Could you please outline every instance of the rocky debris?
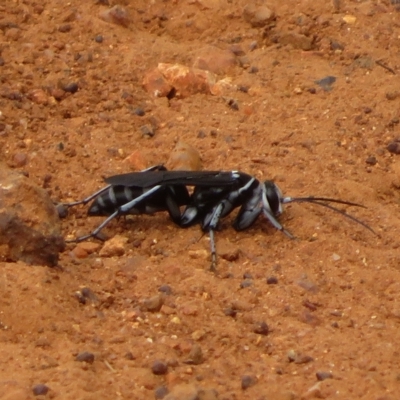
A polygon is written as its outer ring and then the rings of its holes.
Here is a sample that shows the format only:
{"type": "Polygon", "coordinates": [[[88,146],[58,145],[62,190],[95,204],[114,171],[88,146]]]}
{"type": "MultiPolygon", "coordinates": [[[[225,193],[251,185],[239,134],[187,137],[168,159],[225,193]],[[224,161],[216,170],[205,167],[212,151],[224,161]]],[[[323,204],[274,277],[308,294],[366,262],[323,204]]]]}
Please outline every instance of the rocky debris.
{"type": "Polygon", "coordinates": [[[198,151],[192,146],[184,142],[179,141],[171,153],[169,158],[166,164],[167,168],[171,170],[177,170],[186,171],[184,170],[193,171],[202,170],[202,163],[200,155],[198,151]]]}
{"type": "Polygon", "coordinates": [[[243,10],[243,16],[244,20],[250,24],[254,28],[260,27],[264,27],[270,23],[275,19],[275,14],[273,10],[266,6],[257,6],[257,4],[252,2],[246,5],[243,10]]]}
{"type": "Polygon", "coordinates": [[[100,256],[108,258],[109,257],[117,257],[121,256],[125,254],[125,247],[128,239],[126,237],[119,235],[117,235],[112,238],[106,241],[99,253],[100,256]]]}
{"type": "Polygon", "coordinates": [[[191,95],[199,93],[218,95],[236,88],[231,83],[230,78],[224,78],[218,81],[216,75],[210,71],[197,68],[193,68],[180,64],[159,63],[156,69],[148,71],[145,75],[142,83],[145,90],[155,97],[167,97],[170,99],[174,97],[181,98],[185,98],[191,95]]]}
{"type": "Polygon", "coordinates": [[[127,28],[131,23],[131,18],[127,10],[123,7],[119,5],[114,5],[113,7],[107,10],[100,12],[99,17],[103,20],[109,23],[114,23],[112,24],[120,25],[127,28]]]}
{"type": "Polygon", "coordinates": [[[90,352],[85,351],[80,353],[76,356],[75,361],[81,362],[85,362],[89,364],[91,364],[94,362],[95,358],[94,354],[90,352]]]}
{"type": "Polygon", "coordinates": [[[61,232],[58,214],[46,191],[35,185],[27,178],[21,174],[10,170],[4,166],[0,165],[0,235],[1,255],[6,259],[15,261],[20,260],[30,264],[54,266],[58,263],[59,252],[64,250],[65,244],[61,232]]]}

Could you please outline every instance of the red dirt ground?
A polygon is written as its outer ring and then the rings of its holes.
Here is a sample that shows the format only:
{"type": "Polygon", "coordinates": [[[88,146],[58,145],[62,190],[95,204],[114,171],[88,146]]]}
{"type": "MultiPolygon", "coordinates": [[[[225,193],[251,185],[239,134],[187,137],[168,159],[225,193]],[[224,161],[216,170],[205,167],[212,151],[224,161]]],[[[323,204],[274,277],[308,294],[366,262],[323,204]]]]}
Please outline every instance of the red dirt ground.
{"type": "MultiPolygon", "coordinates": [[[[130,17],[109,23],[98,16],[116,3],[105,5],[106,1],[3,0],[0,5],[0,158],[48,190],[55,202],[79,200],[103,186],[103,177],[166,162],[178,139],[198,149],[205,169],[242,170],[261,179],[274,179],[288,196],[316,195],[340,198],[364,204],[368,209],[347,210],[377,231],[377,235],[331,211],[303,204],[288,205],[280,220],[299,240],[290,241],[261,217],[251,229],[236,233],[226,218],[216,236],[219,252],[235,253],[232,262],[220,257],[217,275],[209,271],[209,242],[198,227],[179,229],[163,213],[112,222],[105,230],[108,236],[122,235],[125,253],[111,258],[99,255],[101,244],[81,259],[69,244],[56,268],[2,262],[0,278],[0,399],[32,399],[34,385],[44,384],[50,389],[42,398],[75,399],[160,399],[163,385],[172,393],[166,398],[198,399],[399,399],[400,376],[400,319],[399,220],[400,155],[391,154],[385,147],[398,137],[400,87],[398,78],[400,37],[399,14],[387,1],[343,1],[338,6],[323,0],[288,2],[271,0],[268,4],[277,17],[265,27],[253,27],[243,16],[246,0],[121,1],[130,17]],[[192,65],[199,51],[210,44],[221,50],[235,49],[238,64],[218,76],[249,90],[231,92],[227,97],[200,93],[181,99],[155,98],[142,87],[143,76],[161,62],[192,65]],[[332,75],[338,79],[327,92],[314,81],[332,75]],[[93,363],[75,361],[76,355],[87,350],[95,355],[93,363]],[[75,292],[89,287],[93,296],[81,305],[75,292]],[[169,368],[165,374],[153,375],[152,366],[157,359],[169,368]],[[155,136],[148,138],[141,134],[143,124],[155,127],[155,136]],[[159,297],[161,285],[169,285],[173,293],[159,297]],[[80,90],[72,94],[62,89],[75,82],[80,90]],[[152,312],[150,303],[164,301],[160,310],[152,312]],[[331,372],[331,378],[319,381],[315,374],[331,372]],[[238,110],[228,106],[231,97],[238,103],[238,110]],[[277,278],[277,284],[266,284],[271,276],[277,278]],[[146,111],[142,117],[135,113],[136,107],[146,111]],[[263,321],[270,330],[259,333],[263,321]],[[241,387],[250,375],[251,387],[241,387]]],[[[64,236],[84,234],[97,226],[101,218],[86,218],[83,207],[72,210],[62,223],[64,236]]]]}

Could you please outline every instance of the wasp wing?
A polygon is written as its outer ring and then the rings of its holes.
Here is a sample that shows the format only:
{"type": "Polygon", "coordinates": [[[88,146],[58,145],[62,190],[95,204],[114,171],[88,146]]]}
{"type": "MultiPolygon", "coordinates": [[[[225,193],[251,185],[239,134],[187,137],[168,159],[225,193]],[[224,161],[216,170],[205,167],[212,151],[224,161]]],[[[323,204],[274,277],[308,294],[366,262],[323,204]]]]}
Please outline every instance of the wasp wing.
{"type": "Polygon", "coordinates": [[[172,185],[201,186],[229,186],[243,179],[247,179],[248,174],[239,173],[235,171],[150,171],[145,172],[136,172],[112,176],[105,179],[105,182],[114,186],[121,185],[121,186],[147,188],[159,185],[165,186],[172,185]]]}

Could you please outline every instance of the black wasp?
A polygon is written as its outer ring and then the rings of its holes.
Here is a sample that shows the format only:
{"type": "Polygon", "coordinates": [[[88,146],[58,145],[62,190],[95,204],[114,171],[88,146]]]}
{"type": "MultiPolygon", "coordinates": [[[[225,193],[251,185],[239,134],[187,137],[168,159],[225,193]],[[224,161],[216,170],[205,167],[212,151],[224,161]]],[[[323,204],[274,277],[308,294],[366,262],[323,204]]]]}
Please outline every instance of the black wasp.
{"type": "Polygon", "coordinates": [[[197,223],[201,224],[203,231],[209,232],[212,258],[211,270],[215,270],[216,262],[216,251],[214,233],[218,225],[219,220],[229,214],[236,208],[241,207],[233,223],[233,227],[239,231],[249,228],[262,213],[273,226],[291,238],[295,237],[281,225],[277,218],[282,213],[284,204],[295,202],[307,202],[323,206],[341,214],[375,233],[368,225],[361,221],[328,203],[338,203],[351,206],[365,207],[359,204],[338,199],[311,196],[305,197],[284,197],[280,189],[274,182],[269,180],[262,182],[248,174],[236,171],[167,171],[163,166],[156,166],[144,171],[124,174],[110,177],[105,180],[109,185],[80,202],[71,203],[66,206],[85,204],[94,199],[88,213],[90,215],[108,215],[108,218],[91,233],[75,240],[80,241],[92,237],[96,237],[102,228],[116,216],[132,213],[138,214],[159,211],[168,211],[173,221],[181,227],[187,227],[197,223]],[[190,196],[187,187],[194,187],[193,192],[190,196]],[[179,206],[186,206],[181,214],[179,206]]]}

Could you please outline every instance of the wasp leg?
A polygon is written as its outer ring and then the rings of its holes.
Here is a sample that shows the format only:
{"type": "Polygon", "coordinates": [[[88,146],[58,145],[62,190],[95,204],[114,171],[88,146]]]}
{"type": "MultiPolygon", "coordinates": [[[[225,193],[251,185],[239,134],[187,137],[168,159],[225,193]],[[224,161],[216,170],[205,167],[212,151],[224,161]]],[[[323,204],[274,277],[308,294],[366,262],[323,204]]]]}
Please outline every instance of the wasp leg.
{"type": "Polygon", "coordinates": [[[210,271],[215,272],[216,272],[217,257],[215,239],[215,230],[217,227],[220,218],[225,206],[224,202],[222,202],[216,206],[212,214],[212,217],[208,225],[208,229],[210,237],[211,257],[211,262],[210,271]]]}
{"type": "Polygon", "coordinates": [[[157,185],[146,192],[127,203],[121,206],[113,213],[109,216],[93,231],[90,234],[82,236],[74,240],[68,241],[69,242],[80,242],[88,239],[92,237],[97,238],[99,233],[111,220],[120,215],[124,215],[128,213],[130,209],[131,209],[140,203],[145,200],[151,195],[162,187],[161,185],[157,185]]]}
{"type": "Polygon", "coordinates": [[[294,236],[280,224],[277,220],[271,213],[264,209],[263,208],[263,212],[266,218],[271,222],[274,227],[282,232],[291,239],[295,239],[295,236],[294,236]]]}
{"type": "MultiPolygon", "coordinates": [[[[70,207],[82,204],[84,205],[91,201],[93,199],[97,197],[109,189],[112,185],[107,185],[107,186],[101,189],[89,196],[82,200],[69,203],[63,203],[63,206],[68,207],[70,207]]],[[[167,169],[161,164],[158,164],[141,171],[141,172],[158,171],[156,170],[162,171],[167,169]]]]}
{"type": "Polygon", "coordinates": [[[74,202],[68,203],[64,203],[62,204],[66,207],[70,207],[82,204],[84,204],[84,205],[91,201],[93,199],[97,197],[101,194],[108,190],[112,185],[107,185],[107,186],[99,190],[98,191],[82,200],[74,202]]]}

